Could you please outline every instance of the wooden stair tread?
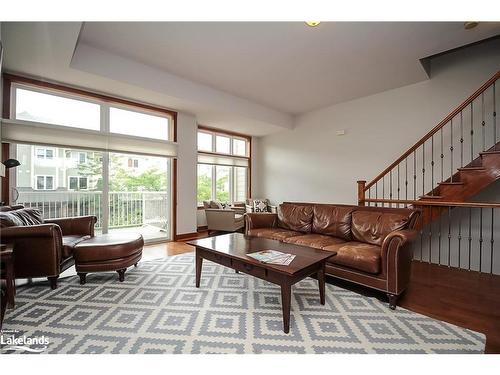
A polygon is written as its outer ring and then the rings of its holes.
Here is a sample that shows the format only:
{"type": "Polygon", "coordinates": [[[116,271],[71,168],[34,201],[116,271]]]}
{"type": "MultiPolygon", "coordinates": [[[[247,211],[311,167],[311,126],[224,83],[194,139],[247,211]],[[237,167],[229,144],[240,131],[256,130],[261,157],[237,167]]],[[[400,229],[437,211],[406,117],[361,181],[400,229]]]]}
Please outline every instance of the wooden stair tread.
{"type": "Polygon", "coordinates": [[[457,169],[460,171],[480,171],[485,170],[485,168],[481,166],[482,167],[463,167],[457,169]]]}
{"type": "Polygon", "coordinates": [[[464,182],[439,182],[438,185],[464,185],[464,182]]]}
{"type": "Polygon", "coordinates": [[[441,199],[444,197],[437,195],[425,195],[418,197],[422,200],[431,199],[441,199]]]}

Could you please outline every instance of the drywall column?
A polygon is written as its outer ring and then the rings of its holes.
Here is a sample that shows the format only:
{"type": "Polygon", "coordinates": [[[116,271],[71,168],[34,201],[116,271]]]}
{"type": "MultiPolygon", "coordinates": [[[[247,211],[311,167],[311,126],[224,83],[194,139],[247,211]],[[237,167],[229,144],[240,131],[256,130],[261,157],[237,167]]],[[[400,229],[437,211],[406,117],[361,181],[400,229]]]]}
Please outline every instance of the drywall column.
{"type": "Polygon", "coordinates": [[[195,116],[185,113],[178,112],[177,121],[177,133],[178,151],[177,174],[177,235],[197,232],[197,226],[196,217],[197,211],[197,185],[196,181],[197,161],[197,122],[195,116]]]}

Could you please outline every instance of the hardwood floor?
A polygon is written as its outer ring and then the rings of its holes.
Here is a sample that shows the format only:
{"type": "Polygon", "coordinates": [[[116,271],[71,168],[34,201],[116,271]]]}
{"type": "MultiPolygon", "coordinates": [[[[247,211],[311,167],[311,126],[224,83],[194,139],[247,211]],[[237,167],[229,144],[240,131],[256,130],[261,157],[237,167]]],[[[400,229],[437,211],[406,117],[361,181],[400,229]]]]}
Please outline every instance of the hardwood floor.
{"type": "Polygon", "coordinates": [[[410,287],[400,301],[401,306],[410,310],[463,327],[487,334],[486,353],[500,353],[500,276],[450,268],[421,262],[414,262],[412,269],[410,287]]]}
{"type": "MultiPolygon", "coordinates": [[[[487,338],[486,347],[486,353],[500,353],[500,276],[491,275],[439,266],[422,262],[413,262],[410,286],[400,300],[398,305],[412,311],[485,334],[487,338]]],[[[194,251],[194,248],[182,242],[170,242],[156,245],[149,245],[144,248],[143,259],[152,259],[180,254],[194,251]]],[[[385,301],[387,297],[382,293],[331,277],[327,277],[328,282],[364,295],[369,295],[385,301]]]]}
{"type": "Polygon", "coordinates": [[[157,244],[144,246],[143,252],[143,256],[142,260],[149,260],[181,254],[194,251],[193,247],[183,242],[169,242],[157,244]]]}

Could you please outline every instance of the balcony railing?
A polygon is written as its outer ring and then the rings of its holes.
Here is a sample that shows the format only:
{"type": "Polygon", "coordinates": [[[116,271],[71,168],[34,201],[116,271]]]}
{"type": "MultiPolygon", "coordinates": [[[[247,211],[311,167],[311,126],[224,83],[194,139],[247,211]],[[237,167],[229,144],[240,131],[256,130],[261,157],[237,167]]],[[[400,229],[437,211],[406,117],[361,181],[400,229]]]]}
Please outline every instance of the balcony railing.
{"type": "MultiPolygon", "coordinates": [[[[157,192],[109,192],[109,229],[143,226],[148,225],[153,226],[163,231],[168,231],[169,205],[167,191],[157,192]]],[[[37,207],[43,214],[44,218],[69,217],[87,215],[95,215],[98,219],[96,228],[101,229],[103,225],[103,206],[102,201],[103,193],[99,191],[36,191],[25,192],[21,191],[16,203],[29,207],[37,207]]]]}

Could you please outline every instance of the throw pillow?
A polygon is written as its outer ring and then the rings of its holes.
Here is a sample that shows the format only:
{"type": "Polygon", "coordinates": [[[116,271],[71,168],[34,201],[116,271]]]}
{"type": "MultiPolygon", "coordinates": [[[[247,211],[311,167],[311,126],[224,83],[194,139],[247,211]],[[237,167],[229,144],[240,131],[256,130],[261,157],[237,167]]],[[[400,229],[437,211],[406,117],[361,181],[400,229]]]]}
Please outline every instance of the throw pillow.
{"type": "Polygon", "coordinates": [[[268,206],[266,201],[264,200],[254,200],[253,203],[253,211],[256,213],[268,212],[268,206]]]}
{"type": "Polygon", "coordinates": [[[218,201],[211,201],[210,204],[210,208],[219,209],[223,209],[223,208],[222,204],[218,201]]]}

